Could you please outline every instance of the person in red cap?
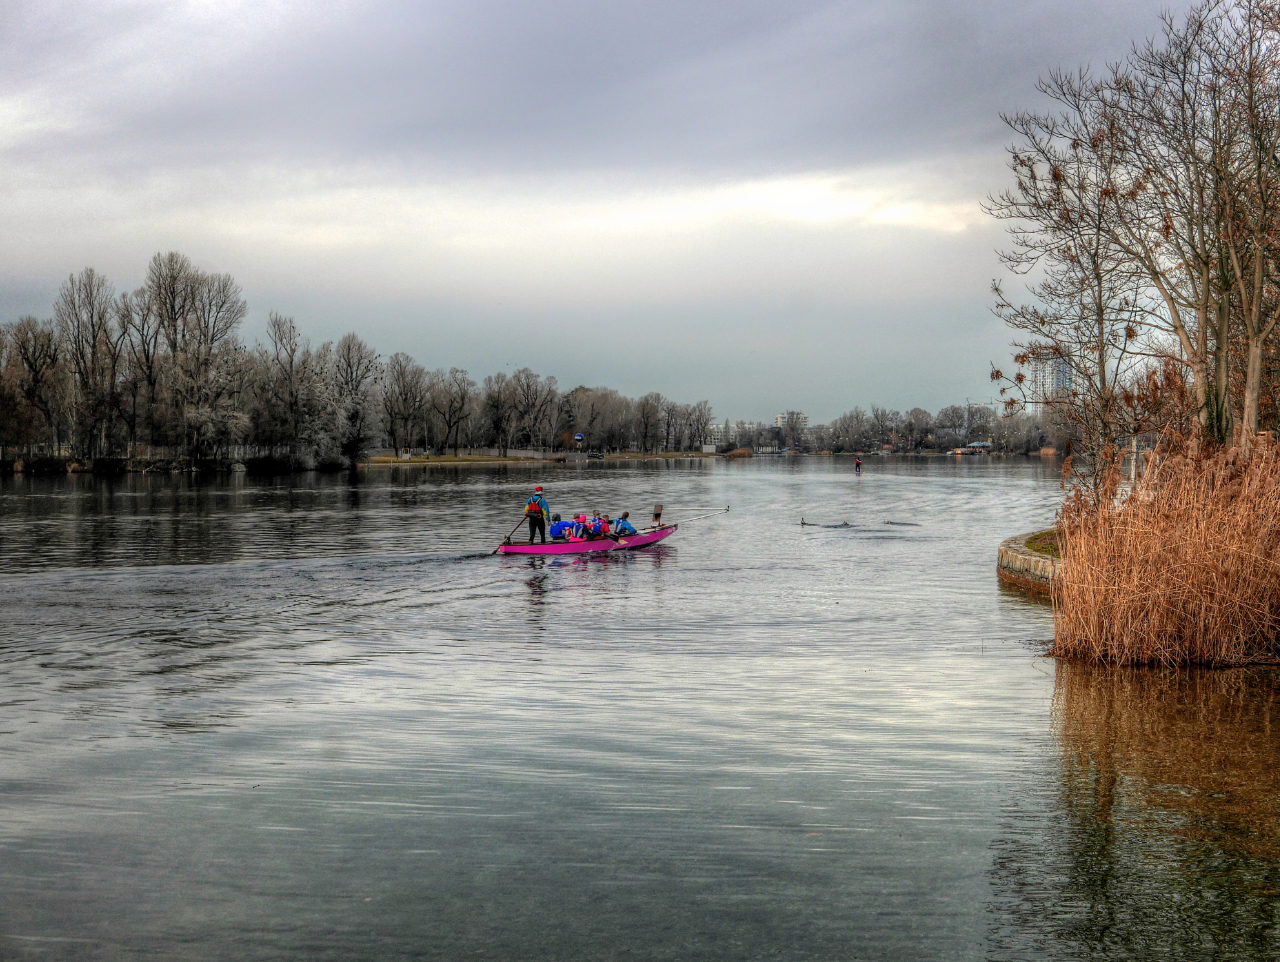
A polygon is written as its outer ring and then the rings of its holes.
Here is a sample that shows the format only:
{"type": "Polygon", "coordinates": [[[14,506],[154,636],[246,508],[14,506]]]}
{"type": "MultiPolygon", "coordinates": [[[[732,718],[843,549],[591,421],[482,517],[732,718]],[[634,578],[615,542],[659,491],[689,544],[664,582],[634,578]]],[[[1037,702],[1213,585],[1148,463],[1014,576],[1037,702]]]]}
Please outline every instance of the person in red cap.
{"type": "Polygon", "coordinates": [[[540,485],[535,487],[533,494],[526,503],[525,512],[529,525],[529,544],[533,544],[535,532],[539,535],[540,543],[546,544],[547,524],[550,518],[550,511],[547,503],[543,495],[543,489],[540,485]]]}

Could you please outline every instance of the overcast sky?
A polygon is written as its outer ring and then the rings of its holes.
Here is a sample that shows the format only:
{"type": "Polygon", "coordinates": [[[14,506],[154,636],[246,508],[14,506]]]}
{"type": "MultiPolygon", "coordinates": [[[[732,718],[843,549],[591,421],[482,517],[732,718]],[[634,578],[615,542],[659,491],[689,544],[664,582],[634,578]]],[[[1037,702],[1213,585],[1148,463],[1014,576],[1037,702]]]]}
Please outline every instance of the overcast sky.
{"type": "Polygon", "coordinates": [[[316,343],[355,329],[385,355],[403,349],[429,367],[466,367],[474,377],[528,365],[570,387],[582,382],[711,402],[717,417],[763,419],[793,407],[824,421],[857,404],[930,408],[991,395],[987,362],[1007,358],[1009,335],[989,313],[1000,231],[979,209],[982,197],[1006,183],[1000,113],[1035,104],[1034,80],[1052,66],[1105,63],[1157,28],[1158,2],[778,2],[458,0],[103,2],[91,0],[4,0],[0,23],[0,320],[50,312],[58,284],[72,271],[94,265],[123,289],[138,285],[152,253],[179,249],[205,270],[230,272],[243,286],[251,309],[244,336],[257,339],[270,309],[293,315],[316,343]]]}

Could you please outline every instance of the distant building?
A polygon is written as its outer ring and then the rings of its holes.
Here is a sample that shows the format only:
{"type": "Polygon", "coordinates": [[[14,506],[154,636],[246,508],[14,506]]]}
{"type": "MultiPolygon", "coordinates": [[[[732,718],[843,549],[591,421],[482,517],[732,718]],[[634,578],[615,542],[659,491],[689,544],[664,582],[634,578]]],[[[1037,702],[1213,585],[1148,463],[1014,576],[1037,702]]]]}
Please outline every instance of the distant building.
{"type": "Polygon", "coordinates": [[[789,424],[798,421],[800,427],[803,429],[807,428],[809,424],[809,417],[802,412],[798,411],[787,411],[776,416],[774,420],[774,427],[783,428],[789,424]]]}
{"type": "Polygon", "coordinates": [[[1073,387],[1073,373],[1067,358],[1061,357],[1032,360],[1029,370],[1026,395],[1028,412],[1043,413],[1046,405],[1051,403],[1056,399],[1070,393],[1073,387]]]}
{"type": "Polygon", "coordinates": [[[737,440],[737,430],[727,418],[723,424],[713,424],[708,427],[707,438],[708,443],[716,445],[726,445],[735,444],[737,440]]]}

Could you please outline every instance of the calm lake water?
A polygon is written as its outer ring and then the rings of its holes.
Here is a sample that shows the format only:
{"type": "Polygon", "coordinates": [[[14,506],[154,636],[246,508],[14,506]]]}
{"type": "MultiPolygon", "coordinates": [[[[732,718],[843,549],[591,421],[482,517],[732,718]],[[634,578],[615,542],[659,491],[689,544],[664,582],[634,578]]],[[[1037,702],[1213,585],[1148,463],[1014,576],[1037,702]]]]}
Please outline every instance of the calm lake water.
{"type": "Polygon", "coordinates": [[[370,470],[362,475],[195,481],[178,478],[0,480],[0,959],[1087,959],[1280,958],[1280,687],[1273,672],[1109,671],[1057,664],[1042,654],[1053,627],[1046,607],[998,588],[993,565],[999,539],[1049,523],[1060,495],[1053,467],[1024,461],[872,459],[859,479],[845,461],[817,460],[370,470]],[[488,556],[538,482],[555,510],[646,511],[660,501],[669,520],[730,503],[731,514],[688,525],[660,547],[636,554],[561,562],[488,556]]]}

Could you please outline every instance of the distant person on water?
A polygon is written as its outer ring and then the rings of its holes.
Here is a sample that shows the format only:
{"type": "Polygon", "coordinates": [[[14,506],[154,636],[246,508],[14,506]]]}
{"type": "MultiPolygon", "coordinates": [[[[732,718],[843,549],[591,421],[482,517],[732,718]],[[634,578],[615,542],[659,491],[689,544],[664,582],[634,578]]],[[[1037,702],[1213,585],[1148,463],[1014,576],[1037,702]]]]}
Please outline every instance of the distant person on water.
{"type": "Polygon", "coordinates": [[[552,522],[549,529],[549,535],[554,540],[562,540],[567,538],[573,527],[573,522],[562,521],[559,513],[552,516],[552,522]]]}
{"type": "Polygon", "coordinates": [[[633,525],[628,521],[629,512],[624,511],[621,516],[614,524],[614,533],[620,536],[631,535],[638,533],[633,525]]]}
{"type": "Polygon", "coordinates": [[[526,503],[525,512],[529,525],[529,544],[533,544],[535,533],[539,535],[540,543],[546,544],[547,530],[547,522],[550,517],[549,507],[543,495],[543,486],[536,486],[533,494],[526,503]]]}
{"type": "Polygon", "coordinates": [[[862,467],[862,463],[859,458],[855,458],[855,474],[860,475],[862,467]]]}

